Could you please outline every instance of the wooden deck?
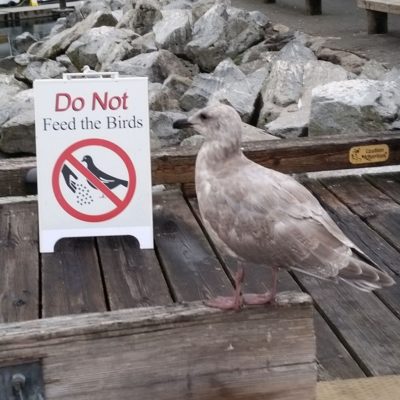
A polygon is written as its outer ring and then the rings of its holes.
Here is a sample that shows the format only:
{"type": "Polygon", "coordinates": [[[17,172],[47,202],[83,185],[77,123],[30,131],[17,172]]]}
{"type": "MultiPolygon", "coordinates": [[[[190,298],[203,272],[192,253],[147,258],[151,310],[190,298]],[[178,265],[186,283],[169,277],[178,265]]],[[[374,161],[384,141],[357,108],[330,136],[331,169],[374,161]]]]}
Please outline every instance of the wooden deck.
{"type": "MultiPolygon", "coordinates": [[[[140,251],[134,238],[124,237],[65,239],[56,244],[56,253],[40,255],[38,251],[37,222],[37,203],[35,197],[0,197],[0,305],[1,309],[0,322],[16,322],[64,315],[202,300],[212,296],[229,294],[232,290],[232,275],[240,264],[222,249],[216,249],[200,222],[196,199],[185,196],[179,189],[171,189],[154,195],[155,250],[140,251]]],[[[319,377],[320,381],[400,374],[400,285],[371,294],[360,292],[344,284],[336,285],[311,278],[301,274],[281,271],[278,290],[303,290],[311,295],[315,304],[315,320],[319,377]]],[[[400,272],[400,174],[328,178],[305,182],[350,238],[386,271],[393,273],[398,283],[400,272]]],[[[245,290],[261,291],[268,287],[270,271],[262,266],[247,264],[245,290]]]]}

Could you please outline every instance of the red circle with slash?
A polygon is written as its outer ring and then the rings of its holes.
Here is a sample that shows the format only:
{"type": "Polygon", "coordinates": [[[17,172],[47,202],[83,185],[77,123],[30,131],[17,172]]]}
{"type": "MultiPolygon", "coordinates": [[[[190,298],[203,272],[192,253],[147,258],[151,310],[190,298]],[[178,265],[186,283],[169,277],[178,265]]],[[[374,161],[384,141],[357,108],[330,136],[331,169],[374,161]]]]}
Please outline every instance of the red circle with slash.
{"type": "Polygon", "coordinates": [[[65,211],[72,216],[80,220],[88,222],[102,222],[113,218],[122,212],[129,204],[133,197],[136,186],[136,174],[134,166],[128,154],[120,147],[114,143],[103,139],[92,138],[79,141],[65,149],[57,160],[54,167],[52,177],[52,185],[55,196],[58,202],[65,211]],[[89,181],[109,199],[115,204],[115,208],[104,213],[93,215],[80,212],[73,207],[67,202],[62,193],[59,182],[61,171],[63,166],[66,161],[79,171],[89,181]],[[128,188],[125,196],[121,199],[117,196],[86,167],[77,160],[72,152],[87,146],[100,146],[110,150],[120,157],[127,169],[128,173],[128,188]]]}

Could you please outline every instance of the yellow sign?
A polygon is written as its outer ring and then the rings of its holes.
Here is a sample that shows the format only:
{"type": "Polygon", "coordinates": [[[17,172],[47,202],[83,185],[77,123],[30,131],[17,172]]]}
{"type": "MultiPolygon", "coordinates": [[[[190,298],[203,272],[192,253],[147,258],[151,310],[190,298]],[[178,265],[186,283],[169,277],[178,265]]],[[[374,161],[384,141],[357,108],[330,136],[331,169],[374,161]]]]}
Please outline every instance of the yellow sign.
{"type": "Polygon", "coordinates": [[[38,1],[36,0],[30,0],[30,6],[38,6],[38,1]]]}
{"type": "Polygon", "coordinates": [[[388,145],[384,144],[380,144],[378,145],[371,145],[352,147],[349,152],[349,160],[351,164],[356,164],[379,163],[384,162],[388,160],[390,151],[388,145]]]}

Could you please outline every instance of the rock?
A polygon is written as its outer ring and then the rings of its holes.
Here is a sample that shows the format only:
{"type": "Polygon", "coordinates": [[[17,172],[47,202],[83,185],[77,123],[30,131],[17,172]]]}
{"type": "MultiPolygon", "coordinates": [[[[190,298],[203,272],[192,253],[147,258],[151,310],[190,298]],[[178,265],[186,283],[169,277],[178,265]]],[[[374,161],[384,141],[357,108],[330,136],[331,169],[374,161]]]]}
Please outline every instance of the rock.
{"type": "Polygon", "coordinates": [[[0,151],[10,154],[26,153],[35,154],[35,128],[33,98],[33,88],[19,92],[15,96],[8,98],[7,103],[5,97],[0,102],[0,151]]]}
{"type": "Polygon", "coordinates": [[[194,22],[198,20],[201,17],[212,7],[216,4],[221,4],[227,7],[231,6],[231,1],[229,0],[198,0],[193,3],[192,10],[193,20],[194,22]]]}
{"type": "Polygon", "coordinates": [[[245,76],[230,58],[221,62],[215,69],[214,73],[210,74],[202,73],[195,76],[192,83],[191,87],[184,93],[179,102],[182,109],[189,111],[188,110],[205,107],[213,94],[224,87],[224,85],[228,85],[237,81],[245,79],[245,76]]]}
{"type": "Polygon", "coordinates": [[[356,80],[331,83],[315,88],[312,93],[312,99],[309,132],[309,136],[315,136],[339,134],[360,135],[370,132],[384,131],[391,128],[392,123],[399,119],[400,101],[400,85],[395,82],[364,80],[356,80]]]}
{"type": "Polygon", "coordinates": [[[49,36],[50,37],[54,36],[58,34],[64,30],[67,29],[67,18],[65,17],[61,17],[60,19],[59,17],[51,29],[49,36]]]}
{"type": "Polygon", "coordinates": [[[203,143],[204,143],[205,139],[202,135],[196,134],[192,136],[184,139],[182,141],[180,144],[181,147],[188,149],[199,149],[203,143]]]}
{"type": "Polygon", "coordinates": [[[217,4],[212,7],[201,17],[195,23],[193,29],[193,40],[189,42],[186,48],[187,56],[196,63],[205,71],[211,71],[224,59],[228,57],[234,58],[239,54],[255,43],[259,42],[264,38],[265,30],[269,26],[269,22],[263,14],[256,12],[249,12],[234,8],[228,7],[224,4],[217,4]]]}
{"type": "Polygon", "coordinates": [[[11,75],[4,74],[0,74],[0,90],[1,94],[0,101],[0,109],[2,109],[11,101],[12,101],[15,95],[23,90],[28,89],[27,85],[17,80],[11,75]]]}
{"type": "Polygon", "coordinates": [[[279,60],[297,63],[305,63],[311,61],[317,60],[316,56],[312,50],[304,45],[300,40],[295,39],[290,42],[283,47],[279,52],[277,59],[279,60]]]}
{"type": "Polygon", "coordinates": [[[28,32],[24,32],[16,37],[13,44],[15,49],[19,53],[25,53],[32,44],[37,42],[37,40],[32,34],[28,32]]]}
{"type": "Polygon", "coordinates": [[[318,59],[341,65],[343,67],[350,72],[356,74],[360,74],[363,66],[368,60],[353,53],[347,51],[341,50],[336,50],[324,47],[321,47],[317,52],[318,59]]]}
{"type": "Polygon", "coordinates": [[[15,69],[18,65],[15,61],[15,56],[7,56],[9,57],[1,58],[0,59],[0,74],[7,73],[11,74],[12,73],[13,73],[15,69]]]}
{"type": "Polygon", "coordinates": [[[307,136],[308,132],[308,126],[310,115],[312,90],[316,87],[330,82],[347,80],[350,74],[343,67],[323,61],[310,61],[304,65],[302,92],[301,96],[297,104],[293,104],[283,110],[277,118],[265,125],[267,132],[279,137],[287,138],[307,136]]]}
{"type": "Polygon", "coordinates": [[[256,102],[260,94],[260,92],[264,82],[268,75],[268,69],[260,69],[247,76],[243,74],[242,79],[238,79],[231,83],[224,85],[224,87],[216,92],[211,97],[210,102],[217,101],[232,106],[239,114],[244,122],[251,123],[257,122],[258,114],[260,110],[256,106],[256,102]]]}
{"type": "Polygon", "coordinates": [[[164,6],[163,9],[164,10],[191,10],[195,1],[196,0],[174,0],[164,6]]]}
{"type": "Polygon", "coordinates": [[[172,126],[173,122],[178,119],[187,118],[186,114],[178,112],[164,112],[150,111],[150,116],[151,128],[153,132],[159,140],[162,147],[170,146],[174,146],[178,145],[181,141],[187,137],[192,136],[195,132],[191,129],[173,129],[172,126]]]}
{"type": "Polygon", "coordinates": [[[116,62],[110,65],[106,70],[118,72],[122,75],[139,76],[147,76],[150,82],[158,82],[162,83],[172,73],[187,77],[191,77],[191,73],[184,65],[178,57],[166,50],[160,50],[156,52],[141,54],[128,60],[116,62]]]}
{"type": "Polygon", "coordinates": [[[400,69],[397,67],[393,67],[390,71],[386,72],[382,79],[386,81],[396,81],[400,83],[400,69]]]}
{"type": "Polygon", "coordinates": [[[110,3],[105,0],[87,0],[79,7],[79,11],[81,15],[85,18],[89,15],[98,11],[111,11],[110,3]]]}
{"type": "Polygon", "coordinates": [[[149,83],[149,106],[150,110],[157,111],[179,110],[179,104],[177,99],[173,97],[171,92],[168,87],[164,86],[160,83],[149,83]]]}
{"type": "Polygon", "coordinates": [[[98,11],[89,15],[87,18],[73,26],[53,36],[42,44],[40,48],[34,52],[38,56],[48,58],[54,58],[64,53],[69,46],[75,41],[79,39],[84,33],[93,28],[103,26],[115,26],[117,22],[116,20],[110,11],[98,11]]]}
{"type": "Polygon", "coordinates": [[[172,74],[164,81],[163,86],[168,88],[169,89],[171,94],[174,98],[179,99],[188,89],[192,84],[192,79],[185,77],[180,76],[175,74],[172,74]]]}
{"type": "Polygon", "coordinates": [[[29,85],[32,85],[34,80],[39,79],[46,79],[61,78],[63,74],[67,72],[67,69],[63,65],[56,61],[52,60],[43,60],[39,61],[33,61],[28,64],[29,65],[17,67],[15,74],[16,79],[20,80],[29,85]]]}
{"type": "Polygon", "coordinates": [[[136,55],[143,53],[148,53],[159,50],[157,49],[155,42],[155,36],[153,32],[149,32],[149,33],[139,37],[136,39],[131,43],[134,50],[134,51],[138,53],[136,55]]]}
{"type": "Polygon", "coordinates": [[[66,53],[76,67],[81,70],[85,64],[89,66],[94,70],[99,62],[102,65],[108,65],[115,61],[123,60],[135,54],[132,50],[131,42],[139,36],[132,31],[127,29],[120,29],[108,26],[101,26],[103,27],[93,28],[86,32],[76,41],[70,45],[66,53]]]}
{"type": "Polygon", "coordinates": [[[388,71],[388,69],[382,64],[374,60],[369,60],[363,65],[361,69],[361,73],[359,77],[361,79],[365,79],[380,80],[384,79],[385,75],[388,71]]]}
{"type": "Polygon", "coordinates": [[[79,73],[80,71],[72,63],[69,57],[65,54],[64,55],[58,56],[56,59],[57,62],[64,67],[65,67],[68,73],[79,73]]]}
{"type": "Polygon", "coordinates": [[[140,35],[143,35],[149,32],[153,29],[154,24],[162,18],[161,9],[160,4],[155,0],[138,0],[136,3],[135,8],[127,12],[118,23],[117,27],[122,28],[128,28],[133,30],[140,35]]]}
{"type": "Polygon", "coordinates": [[[271,62],[273,60],[277,57],[277,52],[273,52],[269,50],[269,45],[264,41],[263,41],[249,48],[240,55],[235,61],[241,64],[244,64],[249,62],[256,61],[261,59],[265,61],[271,62]]]}
{"type": "Polygon", "coordinates": [[[158,48],[166,49],[177,55],[185,54],[185,45],[191,40],[192,34],[192,15],[190,10],[162,10],[162,19],[155,24],[153,30],[155,34],[155,42],[158,48]]]}

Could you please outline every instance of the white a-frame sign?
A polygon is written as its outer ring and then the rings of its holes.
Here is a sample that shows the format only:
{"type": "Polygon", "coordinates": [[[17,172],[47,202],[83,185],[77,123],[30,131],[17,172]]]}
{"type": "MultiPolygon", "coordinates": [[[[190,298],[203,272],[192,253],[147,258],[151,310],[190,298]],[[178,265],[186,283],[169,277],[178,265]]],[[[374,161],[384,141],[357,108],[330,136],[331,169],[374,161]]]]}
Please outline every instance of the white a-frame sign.
{"type": "Polygon", "coordinates": [[[131,235],[137,238],[142,248],[153,248],[150,143],[147,78],[120,78],[116,73],[102,74],[88,72],[84,74],[65,74],[63,79],[53,80],[36,80],[34,85],[38,185],[40,252],[53,252],[55,243],[61,238],[70,237],[121,235],[131,235]]]}

